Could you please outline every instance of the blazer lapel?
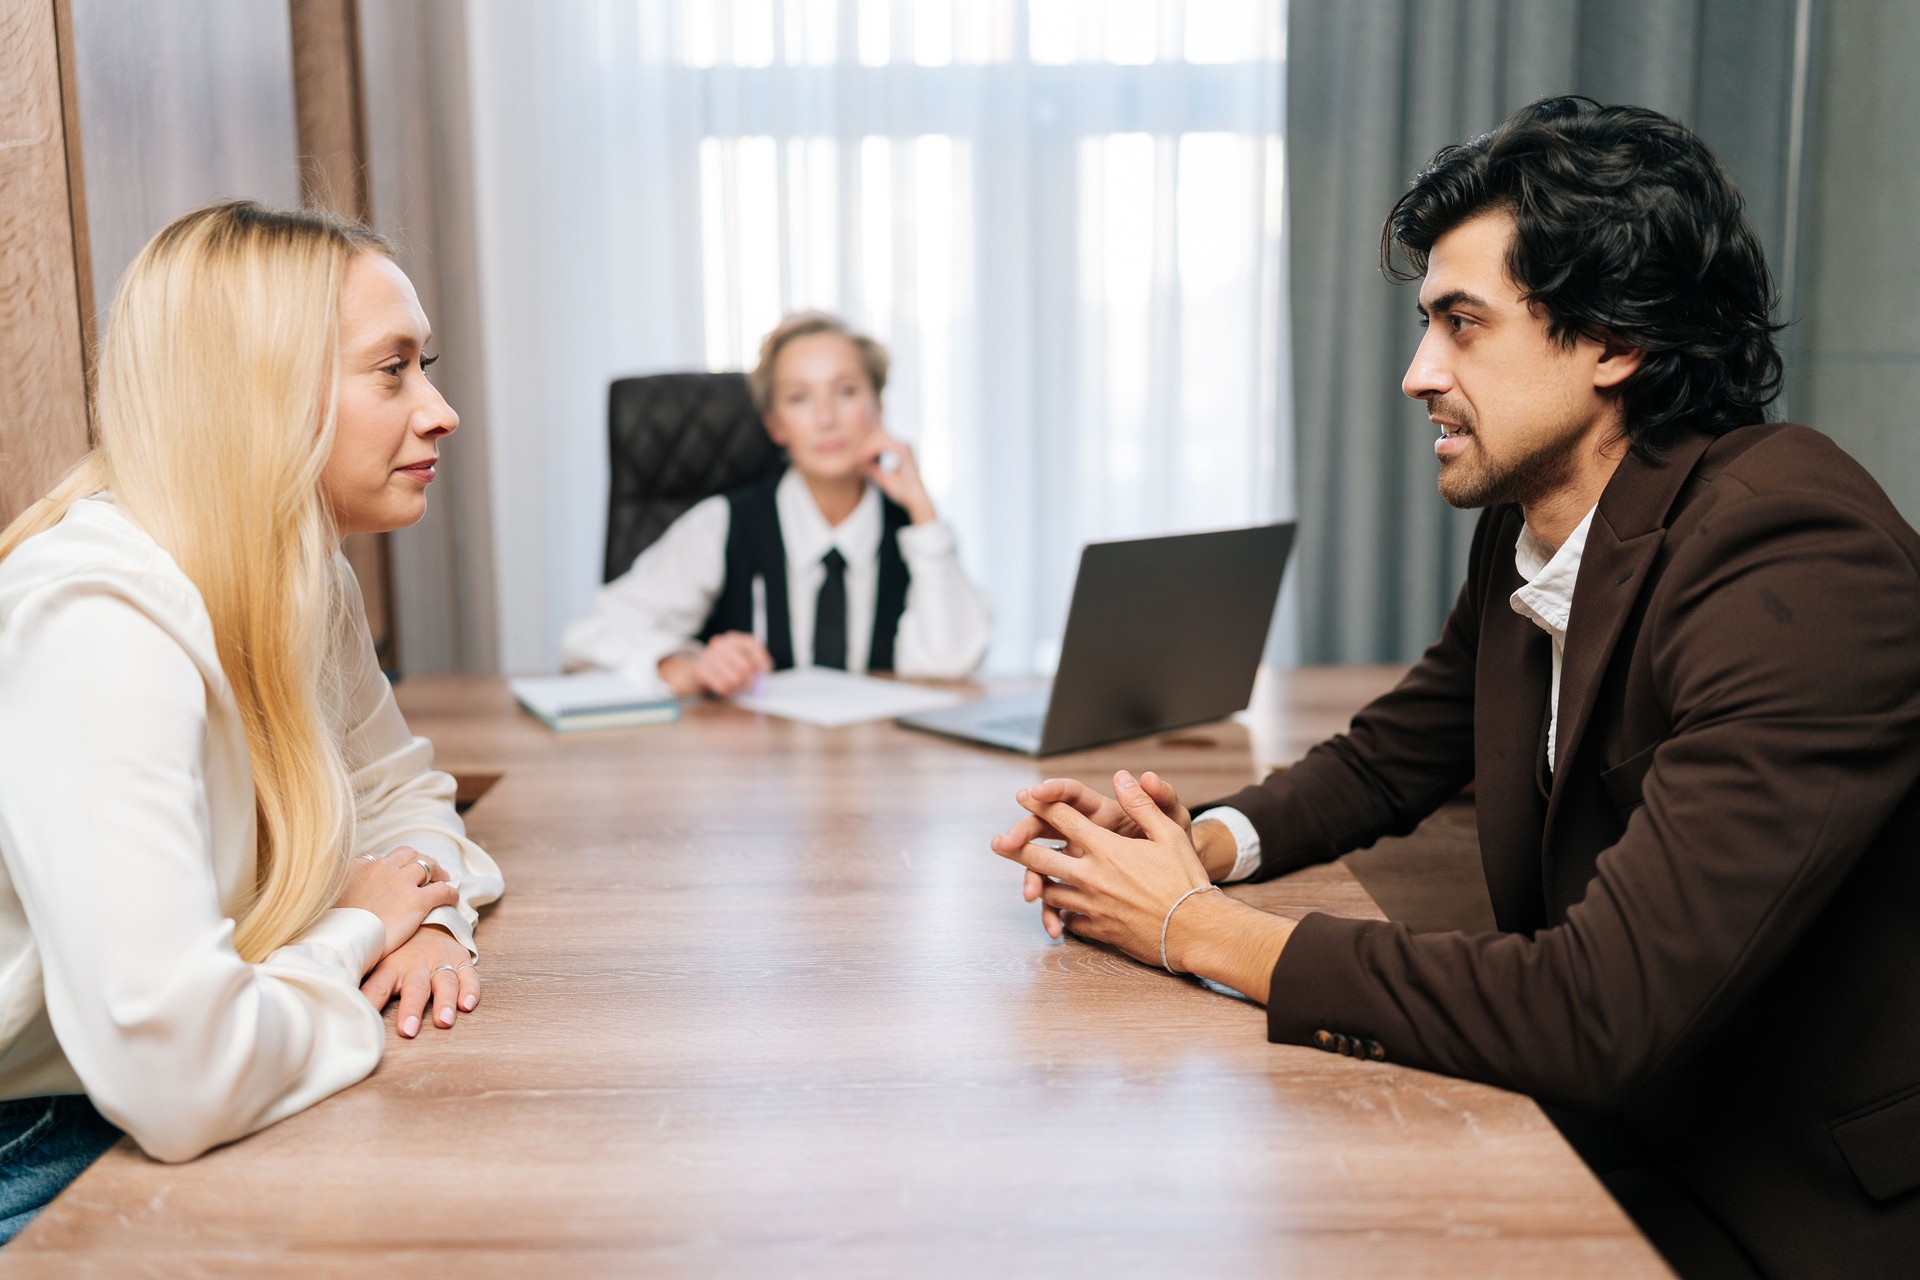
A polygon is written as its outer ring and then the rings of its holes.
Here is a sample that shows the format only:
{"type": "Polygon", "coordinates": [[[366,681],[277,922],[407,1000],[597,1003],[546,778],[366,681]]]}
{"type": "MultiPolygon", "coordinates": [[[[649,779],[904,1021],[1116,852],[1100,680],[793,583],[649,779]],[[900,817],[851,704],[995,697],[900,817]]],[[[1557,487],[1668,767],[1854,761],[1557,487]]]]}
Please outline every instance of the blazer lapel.
{"type": "Polygon", "coordinates": [[[1543,761],[1551,668],[1551,639],[1530,620],[1513,613],[1506,600],[1521,583],[1510,554],[1503,556],[1481,625],[1477,658],[1474,749],[1477,823],[1484,874],[1498,929],[1528,934],[1545,924],[1539,870],[1547,802],[1538,780],[1543,761]]]}
{"type": "MultiPolygon", "coordinates": [[[[1600,686],[1623,627],[1647,581],[1649,569],[1664,540],[1667,513],[1714,436],[1691,435],[1671,446],[1662,462],[1650,465],[1629,452],[1604,490],[1581,558],[1563,657],[1556,740],[1554,802],[1563,791],[1559,781],[1590,723],[1600,686]]],[[[1550,800],[1547,817],[1550,831],[1556,805],[1550,800]]]]}

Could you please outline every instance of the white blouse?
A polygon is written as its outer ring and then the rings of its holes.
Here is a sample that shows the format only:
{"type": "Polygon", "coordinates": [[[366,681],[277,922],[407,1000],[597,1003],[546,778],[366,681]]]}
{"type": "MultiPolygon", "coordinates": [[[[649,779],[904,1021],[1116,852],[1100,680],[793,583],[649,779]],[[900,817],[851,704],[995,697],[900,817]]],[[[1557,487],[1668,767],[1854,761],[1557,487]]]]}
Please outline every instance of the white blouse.
{"type": "MultiPolygon", "coordinates": [[[[658,681],[658,662],[676,653],[699,653],[698,635],[723,585],[731,509],[724,494],[696,504],[638,556],[629,571],[599,591],[589,613],[569,624],[562,639],[562,662],[567,669],[600,668],[618,671],[644,687],[658,681]]],[[[853,512],[837,526],[826,522],[799,472],[789,469],[775,488],[775,503],[787,558],[789,619],[795,667],[811,666],[815,603],[826,572],[821,560],[834,547],[846,561],[848,670],[866,670],[878,589],[878,557],[884,522],[879,491],[869,484],[853,512]]],[[[986,655],[992,615],[987,601],[966,577],[951,528],[943,520],[899,529],[898,542],[911,579],[895,639],[895,672],[908,677],[959,678],[971,672],[986,655]]]]}
{"type": "MultiPolygon", "coordinates": [[[[384,925],[371,911],[336,907],[302,937],[250,966],[233,950],[234,912],[255,883],[255,800],[242,722],[198,591],[167,553],[106,498],[78,501],[59,525],[25,542],[0,564],[0,1056],[0,1098],[83,1092],[152,1157],[177,1162],[265,1127],[367,1076],[385,1044],[383,1021],[357,989],[384,945],[384,925]]],[[[459,888],[459,904],[430,915],[471,949],[476,910],[503,890],[496,863],[467,837],[453,807],[454,780],[431,768],[431,744],[410,734],[375,659],[356,588],[351,591],[356,624],[337,655],[350,681],[345,749],[355,801],[357,852],[384,853],[404,843],[442,864],[459,888]]]]}

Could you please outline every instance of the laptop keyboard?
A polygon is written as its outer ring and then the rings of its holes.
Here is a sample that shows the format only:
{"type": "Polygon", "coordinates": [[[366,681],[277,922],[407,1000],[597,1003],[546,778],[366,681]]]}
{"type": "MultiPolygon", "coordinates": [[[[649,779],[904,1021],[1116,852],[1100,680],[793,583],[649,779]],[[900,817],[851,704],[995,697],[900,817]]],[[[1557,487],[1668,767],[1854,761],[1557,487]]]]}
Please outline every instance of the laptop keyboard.
{"type": "Polygon", "coordinates": [[[1037,738],[1041,731],[1044,720],[1044,713],[1024,713],[993,719],[982,723],[981,728],[986,731],[1009,735],[1017,735],[1037,738]]]}

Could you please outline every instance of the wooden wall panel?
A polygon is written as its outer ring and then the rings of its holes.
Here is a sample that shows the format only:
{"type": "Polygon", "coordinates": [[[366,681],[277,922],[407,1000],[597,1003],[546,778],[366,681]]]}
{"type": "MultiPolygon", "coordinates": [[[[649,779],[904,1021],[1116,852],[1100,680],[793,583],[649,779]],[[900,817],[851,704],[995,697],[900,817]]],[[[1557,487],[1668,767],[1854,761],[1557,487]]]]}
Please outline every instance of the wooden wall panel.
{"type": "Polygon", "coordinates": [[[72,77],[70,58],[64,83],[60,34],[66,18],[64,0],[0,0],[0,525],[38,498],[88,448],[84,287],[87,276],[84,205],[77,225],[74,213],[81,186],[77,170],[70,175],[68,137],[72,77]]]}
{"type": "MultiPolygon", "coordinates": [[[[289,0],[293,73],[302,201],[366,223],[372,222],[366,163],[367,145],[361,84],[357,0],[289,0]]],[[[344,550],[360,581],[369,625],[383,668],[391,674],[399,669],[398,641],[393,619],[391,548],[386,535],[357,535],[347,538],[344,550]]]]}
{"type": "Polygon", "coordinates": [[[290,0],[290,10],[301,187],[304,201],[367,223],[371,212],[365,167],[366,143],[360,76],[358,17],[356,0],[290,0]]]}
{"type": "MultiPolygon", "coordinates": [[[[92,245],[84,176],[83,143],[78,103],[79,98],[74,27],[70,0],[53,0],[59,57],[63,127],[66,156],[71,228],[74,244],[74,261],[82,340],[82,357],[90,389],[94,354],[97,348],[97,307],[92,245]]],[[[90,420],[90,402],[86,408],[90,420]]]]}

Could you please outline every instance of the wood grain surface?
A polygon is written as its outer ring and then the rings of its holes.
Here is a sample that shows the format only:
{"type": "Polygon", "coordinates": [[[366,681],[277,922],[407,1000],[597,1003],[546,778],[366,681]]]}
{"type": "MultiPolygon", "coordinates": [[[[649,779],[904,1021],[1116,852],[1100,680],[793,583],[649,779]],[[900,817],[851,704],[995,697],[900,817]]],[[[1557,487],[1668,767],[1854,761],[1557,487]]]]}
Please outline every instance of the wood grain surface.
{"type": "Polygon", "coordinates": [[[38,499],[89,448],[81,282],[85,268],[84,210],[77,242],[72,199],[78,187],[78,174],[70,188],[68,136],[71,92],[63,98],[61,33],[65,23],[64,0],[0,0],[0,527],[38,499]]]}
{"type": "MultiPolygon", "coordinates": [[[[1039,763],[875,724],[831,731],[703,704],[674,725],[558,737],[514,709],[498,679],[419,677],[400,686],[402,705],[455,773],[500,774],[467,819],[504,868],[509,893],[481,924],[486,1000],[453,1030],[397,1039],[372,1079],[262,1133],[182,1167],[159,1166],[125,1143],[100,1160],[0,1257],[0,1275],[385,1275],[430,1268],[464,1276],[757,1275],[1656,1276],[1666,1269],[1529,1099],[1484,1086],[1265,1041],[1260,1008],[1079,942],[1050,943],[986,838],[1016,817],[1011,792],[1046,775],[1104,779],[1114,767],[1159,768],[1195,799],[1239,785],[1333,728],[1396,673],[1366,669],[1288,673],[1264,680],[1251,727],[1232,722],[1039,763]]],[[[1268,907],[1379,914],[1352,876],[1340,864],[1236,893],[1268,907]]]]}

